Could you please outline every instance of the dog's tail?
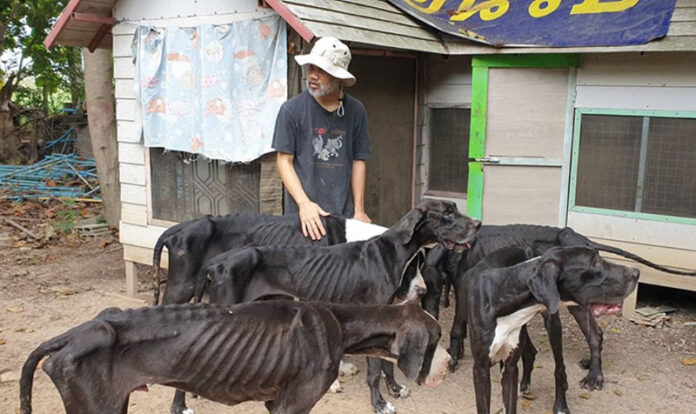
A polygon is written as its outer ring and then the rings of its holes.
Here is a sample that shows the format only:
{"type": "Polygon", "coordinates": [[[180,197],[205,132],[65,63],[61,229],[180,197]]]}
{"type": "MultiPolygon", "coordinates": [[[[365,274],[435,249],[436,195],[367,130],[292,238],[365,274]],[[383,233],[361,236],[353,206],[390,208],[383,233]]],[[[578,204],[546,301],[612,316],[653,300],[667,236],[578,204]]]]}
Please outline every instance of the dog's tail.
{"type": "Polygon", "coordinates": [[[208,266],[204,265],[199,271],[196,277],[196,286],[194,298],[194,303],[199,303],[202,301],[203,293],[210,283],[210,279],[209,275],[208,266]]]}
{"type": "Polygon", "coordinates": [[[33,379],[34,373],[39,362],[46,356],[58,351],[67,345],[73,336],[66,333],[43,343],[30,354],[23,366],[20,381],[20,410],[21,414],[31,414],[32,410],[31,403],[32,395],[33,379]]]}
{"type": "Polygon", "coordinates": [[[171,235],[176,231],[179,230],[173,227],[165,231],[158,239],[154,247],[153,254],[153,266],[155,267],[155,271],[153,276],[154,280],[154,301],[153,305],[156,306],[159,304],[160,288],[162,281],[160,278],[161,270],[160,266],[161,258],[162,251],[164,247],[169,247],[168,243],[171,235]]]}
{"type": "Polygon", "coordinates": [[[652,262],[637,255],[616,247],[610,246],[595,242],[591,242],[590,247],[594,248],[598,250],[607,252],[619,255],[633,260],[648,266],[657,270],[673,274],[692,276],[696,276],[696,272],[691,272],[675,270],[652,262]]]}

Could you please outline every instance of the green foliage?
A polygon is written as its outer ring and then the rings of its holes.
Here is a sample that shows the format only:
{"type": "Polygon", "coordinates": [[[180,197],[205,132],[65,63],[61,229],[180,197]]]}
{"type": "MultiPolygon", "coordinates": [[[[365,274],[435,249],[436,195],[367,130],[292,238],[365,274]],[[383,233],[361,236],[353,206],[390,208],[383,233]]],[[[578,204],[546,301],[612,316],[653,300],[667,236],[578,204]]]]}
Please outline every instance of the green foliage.
{"type": "Polygon", "coordinates": [[[57,232],[61,232],[67,234],[71,233],[74,227],[74,223],[80,216],[79,210],[75,209],[75,204],[76,204],[74,200],[67,199],[63,201],[63,207],[56,212],[57,221],[52,225],[57,232]]]}
{"type": "MultiPolygon", "coordinates": [[[[0,0],[0,55],[5,51],[12,51],[12,57],[3,63],[4,67],[0,73],[5,81],[11,73],[16,73],[20,79],[29,77],[33,78],[35,86],[41,99],[37,103],[36,91],[22,90],[15,99],[36,106],[42,107],[49,113],[59,109],[61,105],[52,105],[50,97],[60,90],[68,91],[72,103],[84,98],[84,90],[82,84],[81,53],[79,49],[60,46],[55,46],[47,50],[42,43],[47,36],[60,13],[69,0],[0,0]]],[[[14,82],[19,86],[19,78],[14,82]]]]}

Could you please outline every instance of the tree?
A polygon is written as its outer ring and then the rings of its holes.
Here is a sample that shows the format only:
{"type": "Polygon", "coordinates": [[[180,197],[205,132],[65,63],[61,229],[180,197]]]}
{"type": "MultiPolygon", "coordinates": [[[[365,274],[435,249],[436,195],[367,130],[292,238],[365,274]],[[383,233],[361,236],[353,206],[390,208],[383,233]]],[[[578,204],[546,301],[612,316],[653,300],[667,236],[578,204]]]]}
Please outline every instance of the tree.
{"type": "Polygon", "coordinates": [[[91,53],[87,48],[83,49],[85,65],[85,87],[88,117],[88,123],[93,154],[96,161],[103,203],[103,213],[106,221],[109,225],[118,226],[120,218],[120,194],[118,153],[115,114],[115,102],[113,80],[113,60],[110,50],[98,49],[91,53]]]}

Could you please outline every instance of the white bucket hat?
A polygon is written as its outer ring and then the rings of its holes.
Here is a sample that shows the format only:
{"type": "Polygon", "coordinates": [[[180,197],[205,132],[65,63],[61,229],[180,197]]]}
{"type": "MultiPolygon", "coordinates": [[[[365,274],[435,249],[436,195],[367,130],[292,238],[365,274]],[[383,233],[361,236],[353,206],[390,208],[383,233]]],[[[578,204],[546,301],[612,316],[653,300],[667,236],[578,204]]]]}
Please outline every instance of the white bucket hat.
{"type": "Polygon", "coordinates": [[[296,62],[302,66],[309,64],[315,65],[334,77],[344,80],[344,86],[353,86],[356,82],[356,78],[347,69],[352,57],[349,48],[339,40],[333,37],[322,37],[316,41],[309,54],[295,56],[296,62]]]}

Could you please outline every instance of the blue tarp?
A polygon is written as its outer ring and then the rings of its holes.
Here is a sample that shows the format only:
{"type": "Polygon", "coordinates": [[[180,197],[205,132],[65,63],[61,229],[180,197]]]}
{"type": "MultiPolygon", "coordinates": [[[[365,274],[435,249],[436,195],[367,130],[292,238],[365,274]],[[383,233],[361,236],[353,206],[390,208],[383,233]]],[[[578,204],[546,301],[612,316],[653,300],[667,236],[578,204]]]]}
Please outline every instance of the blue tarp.
{"type": "Polygon", "coordinates": [[[389,0],[394,5],[420,20],[446,33],[497,46],[538,46],[561,47],[594,46],[613,46],[642,44],[667,34],[676,0],[389,0]]]}

